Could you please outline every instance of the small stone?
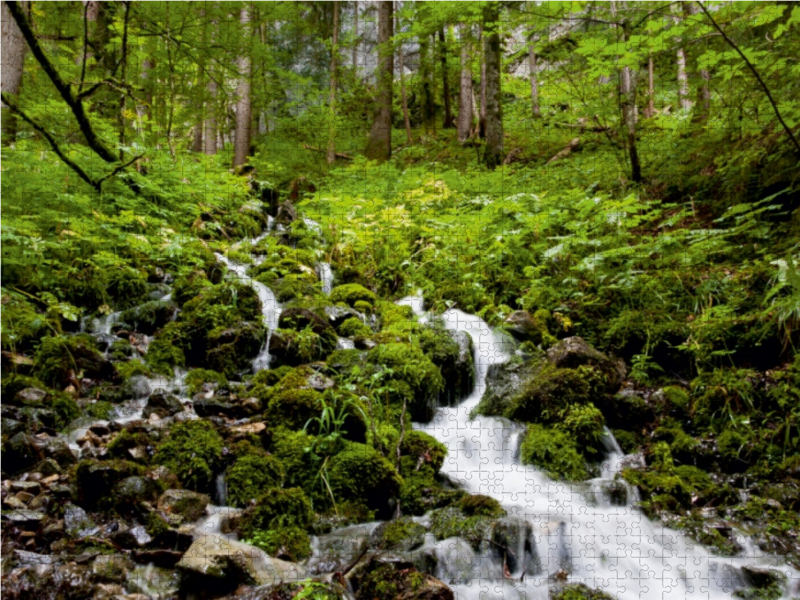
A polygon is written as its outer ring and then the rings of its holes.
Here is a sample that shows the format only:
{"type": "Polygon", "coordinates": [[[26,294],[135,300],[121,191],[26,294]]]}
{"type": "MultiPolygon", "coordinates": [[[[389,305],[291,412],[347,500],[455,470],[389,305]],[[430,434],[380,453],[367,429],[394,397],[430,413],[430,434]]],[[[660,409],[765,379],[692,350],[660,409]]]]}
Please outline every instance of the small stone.
{"type": "Polygon", "coordinates": [[[125,548],[135,548],[144,546],[150,543],[152,539],[143,526],[137,526],[123,531],[119,531],[112,534],[111,538],[116,544],[125,548]]]}
{"type": "Polygon", "coordinates": [[[41,492],[41,485],[39,482],[31,481],[12,481],[10,484],[10,489],[15,492],[25,491],[35,495],[41,492]]]}
{"type": "Polygon", "coordinates": [[[4,508],[14,510],[23,509],[28,508],[26,504],[15,496],[10,496],[5,498],[2,503],[4,508]]]}
{"type": "Polygon", "coordinates": [[[15,399],[17,402],[26,406],[42,407],[47,394],[45,391],[35,388],[26,388],[16,393],[15,399]]]}
{"type": "Polygon", "coordinates": [[[58,477],[62,472],[62,470],[58,463],[52,458],[45,458],[36,466],[36,470],[44,476],[42,482],[45,483],[49,483],[50,478],[53,476],[58,477]]]}
{"type": "Polygon", "coordinates": [[[23,527],[37,527],[44,518],[44,514],[40,512],[27,509],[21,509],[4,512],[2,515],[2,520],[10,524],[23,527]]]}
{"type": "Polygon", "coordinates": [[[51,499],[47,494],[43,493],[37,496],[29,503],[28,508],[35,510],[41,510],[46,511],[50,504],[51,499]]]}
{"type": "Polygon", "coordinates": [[[82,537],[86,531],[90,530],[94,527],[94,523],[88,516],[85,510],[72,504],[66,504],[64,512],[64,524],[66,532],[70,535],[76,537],[82,537]]]}
{"type": "Polygon", "coordinates": [[[15,496],[21,503],[28,504],[35,497],[32,493],[24,491],[19,491],[15,496]]]}

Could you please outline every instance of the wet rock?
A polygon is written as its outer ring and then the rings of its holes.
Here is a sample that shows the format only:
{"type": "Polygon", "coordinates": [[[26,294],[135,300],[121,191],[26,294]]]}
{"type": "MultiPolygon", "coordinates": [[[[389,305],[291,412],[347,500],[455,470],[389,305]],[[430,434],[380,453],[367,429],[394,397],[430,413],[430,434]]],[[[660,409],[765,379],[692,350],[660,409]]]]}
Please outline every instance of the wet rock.
{"type": "Polygon", "coordinates": [[[150,419],[151,415],[156,415],[160,418],[164,418],[181,412],[185,409],[178,398],[173,395],[160,392],[156,392],[150,396],[144,409],[142,415],[144,419],[150,419]]]}
{"type": "Polygon", "coordinates": [[[150,565],[138,565],[127,573],[125,586],[129,591],[143,595],[148,598],[172,598],[178,595],[180,583],[180,575],[176,570],[150,565]]]}
{"type": "Polygon", "coordinates": [[[325,307],[325,313],[333,327],[337,328],[344,323],[347,319],[355,317],[363,322],[365,318],[364,314],[344,305],[337,305],[325,307]]]}
{"type": "MultiPolygon", "coordinates": [[[[205,576],[208,578],[223,581],[233,587],[240,584],[266,585],[289,581],[299,581],[305,578],[305,569],[299,565],[270,557],[257,548],[244,543],[231,541],[218,535],[204,535],[198,537],[176,566],[188,574],[205,576]]],[[[203,581],[192,577],[198,584],[203,581]]]]}
{"type": "Polygon", "coordinates": [[[29,529],[38,527],[44,518],[45,517],[44,513],[26,509],[19,509],[3,512],[2,515],[2,521],[11,526],[15,526],[29,529]]]}
{"type": "Polygon", "coordinates": [[[21,499],[16,496],[8,496],[2,500],[2,505],[4,509],[16,510],[25,509],[27,508],[27,503],[21,499]]]}
{"type": "Polygon", "coordinates": [[[153,300],[142,304],[134,308],[124,311],[120,316],[120,320],[130,325],[137,331],[148,335],[152,335],[173,319],[178,309],[177,304],[171,301],[153,300]]]}
{"type": "Polygon", "coordinates": [[[451,589],[441,581],[430,575],[421,573],[406,559],[390,554],[385,554],[378,557],[372,557],[354,568],[348,578],[355,592],[356,600],[371,600],[375,598],[393,598],[405,600],[454,600],[454,595],[451,589]]]}
{"type": "Polygon", "coordinates": [[[604,354],[596,350],[583,339],[577,336],[573,336],[559,341],[547,351],[548,361],[556,367],[574,369],[585,365],[597,368],[605,375],[609,393],[617,392],[626,375],[625,363],[620,360],[613,360],[604,354]]]}
{"type": "Polygon", "coordinates": [[[114,501],[117,507],[128,508],[139,506],[143,503],[155,500],[157,496],[157,491],[154,483],[151,479],[139,476],[131,476],[122,480],[115,485],[112,493],[114,501]]]}
{"type": "Polygon", "coordinates": [[[537,346],[541,345],[546,348],[556,342],[556,338],[548,332],[546,321],[550,314],[545,311],[537,311],[535,315],[531,315],[528,311],[521,310],[512,312],[507,318],[504,323],[504,327],[513,337],[522,342],[530,342],[537,346]]]}
{"type": "Polygon", "coordinates": [[[495,558],[507,567],[512,576],[518,577],[522,575],[538,575],[541,571],[541,562],[536,550],[536,545],[531,524],[525,520],[517,517],[506,517],[494,523],[491,535],[492,545],[491,552],[495,558]]]}
{"type": "Polygon", "coordinates": [[[94,527],[94,522],[88,516],[85,510],[72,504],[67,504],[64,509],[64,527],[67,534],[73,537],[82,537],[88,534],[94,527]]]}
{"type": "Polygon", "coordinates": [[[159,497],[157,505],[159,511],[170,514],[179,516],[189,523],[197,520],[205,514],[206,507],[212,502],[208,495],[181,489],[172,489],[165,492],[159,497]]]}
{"type": "Polygon", "coordinates": [[[67,440],[62,437],[51,437],[42,441],[43,447],[43,452],[45,457],[53,459],[61,468],[66,468],[78,462],[77,458],[70,448],[67,440]]]}
{"type": "Polygon", "coordinates": [[[28,469],[45,457],[41,442],[31,435],[21,432],[13,436],[4,445],[2,454],[3,462],[3,471],[10,473],[14,473],[28,469]]]}
{"type": "Polygon", "coordinates": [[[407,552],[422,546],[426,530],[423,526],[416,523],[407,518],[403,518],[381,523],[372,533],[370,537],[370,543],[371,547],[386,550],[401,552],[407,552]]]}
{"type": "Polygon", "coordinates": [[[121,460],[106,461],[84,460],[78,466],[76,473],[77,496],[80,505],[92,509],[97,508],[102,501],[108,504],[113,504],[113,499],[110,495],[117,483],[141,470],[136,464],[121,460]]]}
{"type": "Polygon", "coordinates": [[[785,581],[786,577],[782,572],[773,569],[759,568],[747,565],[742,568],[742,572],[745,582],[749,585],[757,589],[765,589],[779,587],[785,581]]]}
{"type": "Polygon", "coordinates": [[[111,540],[116,544],[124,548],[138,548],[148,544],[153,540],[147,532],[144,526],[139,525],[128,529],[117,531],[111,535],[111,540]]]}
{"type": "Polygon", "coordinates": [[[288,600],[292,598],[313,598],[321,600],[344,600],[351,597],[344,585],[338,581],[332,580],[337,578],[335,574],[326,577],[322,577],[297,583],[281,583],[276,585],[262,586],[246,589],[237,590],[235,594],[226,597],[220,600],[288,600]]]}
{"type": "Polygon", "coordinates": [[[166,569],[173,569],[182,557],[185,551],[191,544],[191,540],[184,546],[180,546],[176,549],[132,550],[131,557],[135,562],[140,564],[154,566],[166,569]]]}
{"type": "Polygon", "coordinates": [[[2,430],[6,436],[12,437],[26,429],[25,424],[18,420],[10,417],[2,416],[2,430]]]}
{"type": "Polygon", "coordinates": [[[11,481],[9,485],[10,489],[14,492],[27,492],[36,495],[41,492],[41,484],[36,481],[11,481]]]}
{"type": "Polygon", "coordinates": [[[324,391],[333,387],[334,387],[335,383],[333,380],[319,373],[312,373],[307,379],[307,383],[308,387],[317,391],[324,391]]]}
{"type": "Polygon", "coordinates": [[[91,562],[91,570],[96,579],[112,583],[124,583],[128,573],[134,566],[131,560],[127,557],[123,555],[99,555],[91,562]]]}
{"type": "Polygon", "coordinates": [[[550,600],[614,600],[614,597],[610,595],[581,583],[565,584],[560,574],[566,572],[560,571],[556,574],[560,576],[554,579],[554,584],[550,590],[549,596],[550,600]]]}
{"type": "Polygon", "coordinates": [[[26,388],[17,392],[14,398],[15,402],[24,406],[39,407],[43,407],[47,393],[43,390],[35,388],[26,388]]]}
{"type": "Polygon", "coordinates": [[[219,396],[215,396],[211,398],[196,397],[193,402],[193,406],[196,414],[201,417],[225,416],[231,418],[240,418],[246,416],[243,406],[229,397],[219,396]]]}
{"type": "Polygon", "coordinates": [[[208,349],[206,353],[206,362],[209,368],[232,378],[236,376],[237,372],[250,367],[252,359],[258,355],[263,345],[264,337],[264,331],[263,326],[243,321],[240,325],[214,333],[214,337],[208,341],[208,349]]]}

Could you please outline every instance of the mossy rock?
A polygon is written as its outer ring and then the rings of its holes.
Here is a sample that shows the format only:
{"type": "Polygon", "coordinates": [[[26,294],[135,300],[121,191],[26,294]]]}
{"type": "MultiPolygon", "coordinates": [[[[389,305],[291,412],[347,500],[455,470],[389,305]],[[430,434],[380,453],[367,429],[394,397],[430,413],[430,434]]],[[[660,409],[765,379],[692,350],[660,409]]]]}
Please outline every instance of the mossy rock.
{"type": "Polygon", "coordinates": [[[51,387],[62,387],[70,381],[70,372],[75,376],[82,372],[84,377],[95,380],[119,380],[119,376],[113,364],[100,354],[94,346],[94,340],[89,336],[81,334],[74,336],[51,336],[43,339],[34,357],[35,366],[32,374],[51,387]]]}
{"type": "Polygon", "coordinates": [[[547,358],[550,363],[559,368],[577,369],[583,366],[593,367],[603,375],[606,386],[606,391],[613,394],[618,390],[626,374],[625,364],[620,360],[614,360],[594,348],[580,337],[574,336],[559,341],[547,351],[547,358]]]}
{"type": "Polygon", "coordinates": [[[210,422],[201,420],[173,424],[170,428],[169,435],[159,446],[153,459],[155,463],[162,464],[174,472],[185,486],[191,490],[204,492],[210,490],[215,476],[221,470],[222,462],[223,439],[210,422]]]}
{"type": "Polygon", "coordinates": [[[209,368],[231,378],[236,377],[238,373],[249,368],[253,359],[259,354],[267,334],[261,324],[242,322],[233,327],[213,329],[208,335],[208,347],[205,363],[209,368]]]}
{"type": "Polygon", "coordinates": [[[479,494],[473,494],[462,497],[459,503],[459,506],[464,515],[468,517],[478,516],[491,517],[499,517],[504,516],[506,512],[498,501],[491,497],[479,494]]]}
{"type": "Polygon", "coordinates": [[[147,296],[148,290],[147,277],[144,271],[128,266],[109,269],[105,276],[106,282],[106,292],[115,305],[123,308],[133,306],[140,303],[147,296]]]}
{"type": "Polygon", "coordinates": [[[196,521],[204,515],[206,507],[211,503],[211,499],[208,495],[182,489],[172,489],[164,492],[158,499],[157,506],[159,511],[170,515],[177,516],[185,523],[191,523],[196,521]]]}
{"type": "Polygon", "coordinates": [[[404,475],[399,497],[402,513],[406,515],[422,516],[432,510],[450,506],[456,504],[467,495],[465,491],[444,486],[437,481],[432,466],[424,464],[417,469],[417,462],[410,457],[401,457],[401,470],[404,475]]]}
{"type": "Polygon", "coordinates": [[[600,590],[591,588],[584,584],[580,583],[574,583],[551,588],[549,594],[550,600],[614,600],[614,597],[600,590]]]}
{"type": "Polygon", "coordinates": [[[363,444],[349,443],[346,449],[332,458],[328,468],[328,481],[334,497],[338,500],[362,501],[368,509],[377,511],[381,515],[387,515],[391,513],[389,501],[398,496],[402,480],[392,464],[375,450],[363,444]]]}
{"type": "Polygon", "coordinates": [[[274,427],[284,427],[295,430],[302,429],[308,420],[319,415],[322,408],[320,393],[312,389],[287,389],[274,396],[269,402],[267,410],[268,418],[274,427]]]}
{"type": "Polygon", "coordinates": [[[408,561],[392,555],[386,556],[375,556],[357,566],[348,577],[355,591],[355,600],[372,600],[376,598],[394,598],[408,600],[452,600],[456,597],[447,585],[430,575],[420,572],[408,561]]]}
{"type": "Polygon", "coordinates": [[[439,370],[423,352],[419,347],[401,343],[380,344],[368,353],[367,358],[368,362],[377,366],[392,369],[390,379],[398,383],[404,383],[408,389],[407,393],[400,389],[397,400],[401,405],[403,400],[409,400],[408,408],[413,421],[426,422],[432,418],[438,396],[444,387],[444,381],[439,370]]]}
{"type": "Polygon", "coordinates": [[[472,338],[464,331],[449,331],[441,327],[425,327],[420,330],[419,343],[422,350],[439,369],[444,381],[444,386],[441,393],[440,404],[451,406],[455,405],[473,391],[475,379],[475,369],[473,359],[473,349],[472,338]]]}
{"type": "Polygon", "coordinates": [[[219,389],[227,386],[228,381],[224,374],[208,369],[193,369],[187,373],[184,379],[184,385],[187,386],[187,395],[191,397],[201,391],[209,385],[214,389],[219,389]]]}
{"type": "Polygon", "coordinates": [[[323,318],[312,311],[304,308],[290,308],[283,311],[278,324],[279,328],[273,333],[269,352],[288,364],[302,364],[323,358],[335,350],[337,343],[337,335],[332,326],[323,318]]]}
{"type": "Polygon", "coordinates": [[[123,459],[131,459],[132,455],[129,451],[138,448],[144,452],[134,452],[139,458],[134,460],[145,464],[149,463],[150,458],[146,450],[158,444],[155,438],[147,431],[135,424],[130,424],[123,429],[112,438],[107,447],[109,454],[113,457],[123,459]]]}
{"type": "Polygon", "coordinates": [[[330,295],[331,302],[336,303],[340,302],[358,310],[355,303],[364,302],[369,308],[374,307],[376,300],[375,294],[366,288],[359,284],[353,283],[336,286],[332,289],[330,295]]]}
{"type": "Polygon", "coordinates": [[[122,322],[133,326],[134,330],[148,335],[152,335],[173,319],[177,310],[177,304],[171,301],[167,301],[156,300],[146,302],[136,307],[122,312],[120,319],[122,322]]]}
{"type": "Polygon", "coordinates": [[[214,286],[211,282],[204,271],[200,270],[195,270],[177,278],[173,287],[173,298],[177,304],[182,305],[196,296],[205,289],[214,286]]]}
{"type": "Polygon", "coordinates": [[[268,530],[280,527],[298,527],[304,530],[308,528],[314,519],[314,515],[311,504],[302,489],[298,488],[283,489],[279,488],[271,488],[262,494],[257,500],[254,506],[247,509],[242,516],[238,525],[238,532],[245,537],[250,537],[256,530],[268,530]]]}
{"type": "Polygon", "coordinates": [[[91,459],[80,461],[75,470],[75,478],[78,503],[87,509],[110,508],[116,504],[116,499],[112,493],[118,483],[129,477],[143,475],[142,467],[132,462],[124,460],[115,460],[99,461],[91,459]]]}
{"type": "Polygon", "coordinates": [[[591,460],[599,459],[605,451],[606,444],[605,420],[601,411],[591,403],[585,404],[572,404],[565,408],[559,415],[559,422],[557,427],[566,433],[575,443],[586,459],[591,460]]]}
{"type": "Polygon", "coordinates": [[[415,522],[406,517],[385,522],[378,526],[373,532],[370,537],[370,545],[375,548],[385,551],[390,551],[409,552],[423,545],[426,528],[415,522]]]}
{"type": "MultiPolygon", "coordinates": [[[[270,556],[281,560],[297,562],[307,558],[312,555],[310,535],[303,528],[292,525],[288,526],[277,526],[267,530],[258,529],[251,531],[245,541],[263,550],[270,556]]],[[[314,598],[323,597],[314,595],[314,598]]]]}
{"type": "Polygon", "coordinates": [[[441,469],[448,452],[446,446],[428,434],[424,432],[416,430],[406,431],[406,432],[400,447],[401,455],[410,457],[415,463],[415,469],[420,465],[425,464],[429,464],[435,473],[441,469]]]}
{"type": "Polygon", "coordinates": [[[476,516],[466,517],[460,509],[456,506],[434,510],[430,515],[431,529],[437,540],[447,539],[453,537],[461,537],[477,550],[485,540],[491,539],[491,530],[495,521],[494,517],[476,516]]]}
{"type": "Polygon", "coordinates": [[[266,492],[268,488],[277,488],[281,486],[285,477],[284,467],[278,459],[263,452],[253,452],[239,457],[228,469],[226,475],[226,480],[228,492],[228,498],[230,505],[237,507],[244,507],[266,492]]]}
{"type": "Polygon", "coordinates": [[[343,336],[351,338],[360,337],[368,337],[372,335],[372,330],[357,317],[350,317],[343,322],[338,328],[338,333],[343,336]]]}
{"type": "Polygon", "coordinates": [[[530,424],[521,446],[521,457],[523,464],[531,464],[541,468],[551,478],[572,481],[581,481],[588,477],[585,460],[580,454],[576,442],[565,433],[556,429],[536,424],[530,424]]]}
{"type": "Polygon", "coordinates": [[[174,375],[174,367],[185,366],[186,358],[182,347],[185,343],[186,333],[181,324],[174,322],[169,322],[155,337],[149,345],[145,359],[147,366],[155,372],[170,377],[174,375]]]}
{"type": "Polygon", "coordinates": [[[503,324],[504,329],[521,342],[528,342],[546,349],[556,343],[557,339],[548,331],[548,322],[551,318],[549,311],[545,309],[539,309],[532,315],[527,311],[522,310],[511,313],[506,319],[503,324]]]}

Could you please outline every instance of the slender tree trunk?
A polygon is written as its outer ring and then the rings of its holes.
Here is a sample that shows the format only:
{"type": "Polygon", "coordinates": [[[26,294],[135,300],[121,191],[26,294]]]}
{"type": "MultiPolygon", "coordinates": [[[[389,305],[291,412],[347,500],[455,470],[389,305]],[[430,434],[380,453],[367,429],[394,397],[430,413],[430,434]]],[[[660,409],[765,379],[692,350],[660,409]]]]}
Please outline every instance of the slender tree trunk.
{"type": "Polygon", "coordinates": [[[440,27],[438,31],[440,46],[440,59],[442,71],[443,89],[444,107],[445,113],[443,125],[443,129],[448,129],[455,128],[454,118],[452,114],[450,89],[447,65],[447,42],[444,27],[440,27]]]}
{"type": "MultiPolygon", "coordinates": [[[[691,109],[692,103],[689,97],[689,84],[688,79],[686,54],[684,48],[678,48],[676,55],[678,93],[678,104],[681,110],[685,113],[691,109]]],[[[672,10],[679,13],[681,9],[678,5],[673,5],[672,10]]],[[[680,22],[680,18],[674,14],[672,18],[676,24],[680,22]]],[[[680,44],[683,40],[679,37],[675,37],[675,42],[680,44]]]]}
{"type": "MultiPolygon", "coordinates": [[[[238,101],[236,107],[235,141],[233,167],[236,168],[246,164],[250,149],[252,126],[251,69],[251,61],[246,49],[239,61],[240,80],[237,90],[238,101]]],[[[250,17],[248,4],[244,4],[241,9],[240,16],[240,21],[245,39],[249,39],[250,33],[250,17]]]]}
{"type": "MultiPolygon", "coordinates": [[[[405,71],[403,46],[401,42],[398,47],[399,59],[399,66],[402,104],[404,118],[404,122],[409,146],[413,145],[413,140],[406,91],[404,69],[405,71]]],[[[397,16],[396,30],[399,32],[401,28],[399,16],[397,16]]],[[[396,16],[400,14],[396,12],[396,16]]]]}
{"type": "MultiPolygon", "coordinates": [[[[642,178],[641,170],[636,139],[636,104],[634,78],[635,76],[630,68],[626,66],[622,72],[622,104],[625,127],[627,135],[627,143],[631,168],[631,177],[634,182],[641,182],[642,178]]],[[[626,20],[623,24],[623,29],[624,41],[627,42],[630,34],[629,29],[629,22],[626,20]]]]}
{"type": "Polygon", "coordinates": [[[338,59],[339,47],[338,49],[340,22],[340,1],[333,1],[333,25],[331,51],[330,76],[329,117],[329,132],[327,150],[327,160],[328,164],[334,164],[336,157],[335,145],[336,127],[336,102],[338,59]]]}
{"type": "MultiPolygon", "coordinates": [[[[697,105],[700,109],[694,113],[692,120],[697,123],[705,123],[708,118],[710,110],[710,92],[709,88],[710,76],[709,70],[699,69],[700,83],[696,91],[697,105]]],[[[683,6],[685,14],[690,17],[693,15],[698,14],[701,10],[695,2],[684,2],[683,6]]],[[[689,107],[693,104],[688,101],[689,107]]],[[[687,88],[687,95],[689,93],[687,88]]]]}
{"type": "Polygon", "coordinates": [[[375,100],[375,114],[366,150],[367,159],[382,161],[391,158],[392,111],[394,62],[391,40],[393,33],[393,0],[383,0],[378,3],[378,65],[377,82],[378,88],[375,100]]]}
{"type": "Polygon", "coordinates": [[[529,66],[530,76],[531,98],[532,118],[538,118],[541,114],[540,109],[538,87],[538,75],[537,60],[534,41],[532,35],[529,45],[529,66]]]}
{"type": "Polygon", "coordinates": [[[471,83],[472,93],[471,92],[472,112],[473,130],[470,136],[476,136],[480,137],[480,122],[476,120],[480,114],[477,102],[478,93],[475,86],[474,79],[471,83]]]}
{"type": "Polygon", "coordinates": [[[486,74],[486,146],[484,154],[484,162],[491,170],[502,164],[503,156],[503,134],[501,84],[501,43],[499,31],[499,4],[491,1],[484,9],[484,24],[486,32],[485,54],[486,74]]]}
{"type": "Polygon", "coordinates": [[[654,86],[654,61],[652,56],[650,56],[648,62],[648,106],[645,112],[645,118],[652,118],[655,114],[654,95],[655,97],[654,86]]]}
{"type": "Polygon", "coordinates": [[[470,137],[473,119],[473,107],[474,99],[472,91],[472,80],[470,47],[470,43],[467,25],[460,25],[460,32],[461,52],[460,61],[461,65],[458,122],[458,140],[463,143],[470,137]]]}
{"type": "Polygon", "coordinates": [[[216,98],[217,86],[215,81],[210,76],[206,86],[208,97],[205,107],[204,136],[204,153],[207,155],[214,155],[217,151],[217,125],[215,113],[216,111],[216,98]]]}
{"type": "Polygon", "coordinates": [[[432,75],[429,39],[427,35],[422,35],[419,40],[420,56],[420,62],[419,75],[422,87],[422,119],[424,127],[426,133],[430,133],[433,129],[435,114],[434,98],[431,83],[432,75]]]}
{"type": "Polygon", "coordinates": [[[357,0],[354,4],[354,19],[353,23],[354,41],[352,52],[352,68],[354,77],[357,75],[357,62],[359,46],[358,28],[359,24],[359,3],[357,0]]]}
{"type": "Polygon", "coordinates": [[[487,73],[486,57],[487,53],[486,48],[486,32],[482,27],[479,34],[479,42],[481,46],[481,67],[480,104],[479,123],[478,121],[479,137],[484,140],[486,136],[486,106],[487,102],[486,71],[487,73]]]}
{"type": "MultiPolygon", "coordinates": [[[[18,95],[22,80],[24,60],[27,49],[27,45],[21,32],[4,1],[2,3],[2,66],[0,78],[0,85],[2,92],[14,95],[18,95]]],[[[13,142],[16,136],[16,119],[8,108],[2,103],[1,115],[2,121],[2,138],[4,143],[13,142]]]]}

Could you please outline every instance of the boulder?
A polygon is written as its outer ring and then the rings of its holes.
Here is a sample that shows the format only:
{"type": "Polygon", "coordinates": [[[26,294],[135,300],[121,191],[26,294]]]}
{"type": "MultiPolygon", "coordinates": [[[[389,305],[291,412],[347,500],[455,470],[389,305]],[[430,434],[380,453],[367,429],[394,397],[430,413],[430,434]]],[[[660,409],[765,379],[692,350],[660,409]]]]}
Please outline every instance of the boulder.
{"type": "Polygon", "coordinates": [[[188,522],[192,522],[202,517],[205,512],[206,507],[212,502],[208,495],[183,489],[171,489],[163,493],[159,498],[157,504],[158,510],[169,514],[178,515],[188,522]]]}
{"type": "Polygon", "coordinates": [[[559,368],[576,369],[581,366],[590,366],[600,370],[606,378],[609,393],[615,393],[619,388],[626,375],[626,369],[623,361],[611,359],[588,344],[584,339],[577,336],[562,339],[547,351],[547,358],[550,363],[559,368]]]}
{"type": "Polygon", "coordinates": [[[173,395],[158,391],[150,396],[141,416],[145,419],[150,419],[151,415],[155,414],[160,418],[164,418],[181,412],[185,409],[178,398],[173,395]]]}
{"type": "Polygon", "coordinates": [[[441,581],[430,575],[420,572],[406,559],[390,554],[382,554],[368,559],[355,567],[348,577],[355,592],[356,600],[371,600],[375,598],[391,598],[399,600],[454,600],[455,596],[450,588],[441,581]]]}

